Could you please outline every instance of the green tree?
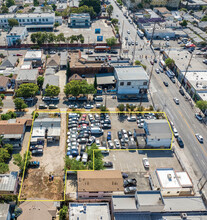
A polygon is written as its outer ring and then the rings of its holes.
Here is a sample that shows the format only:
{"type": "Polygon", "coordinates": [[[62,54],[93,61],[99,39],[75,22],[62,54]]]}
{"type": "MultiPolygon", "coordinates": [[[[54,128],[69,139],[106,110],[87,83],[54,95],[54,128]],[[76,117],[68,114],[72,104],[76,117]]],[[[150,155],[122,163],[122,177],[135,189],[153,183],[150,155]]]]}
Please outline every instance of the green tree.
{"type": "Polygon", "coordinates": [[[0,163],[0,174],[3,174],[8,172],[9,170],[9,168],[8,164],[1,162],[0,163]]]}
{"type": "Polygon", "coordinates": [[[33,0],[33,5],[35,6],[39,6],[39,1],[37,0],[33,0]]]}
{"type": "Polygon", "coordinates": [[[67,81],[71,75],[70,62],[68,60],[67,65],[67,69],[66,71],[67,81]]]}
{"type": "Polygon", "coordinates": [[[57,96],[58,96],[60,92],[60,88],[58,86],[52,85],[51,85],[47,86],[47,88],[45,90],[45,95],[48,96],[52,96],[50,97],[57,96]]]}
{"type": "Polygon", "coordinates": [[[26,151],[23,156],[22,158],[21,154],[17,153],[19,154],[14,154],[13,157],[14,161],[13,163],[19,167],[21,174],[23,171],[25,166],[25,172],[27,171],[31,158],[31,154],[29,150],[28,154],[28,156],[26,151]]]}
{"type": "Polygon", "coordinates": [[[8,18],[8,22],[10,27],[19,26],[19,22],[15,19],[14,18],[10,18],[9,20],[8,18]]]}
{"type": "Polygon", "coordinates": [[[57,6],[54,4],[52,4],[52,7],[53,11],[56,11],[57,6]]]}
{"type": "Polygon", "coordinates": [[[118,23],[118,19],[114,18],[111,20],[111,22],[113,25],[117,25],[118,23]]]}
{"type": "Polygon", "coordinates": [[[16,96],[19,97],[34,97],[37,93],[39,89],[38,85],[37,85],[33,83],[24,83],[26,84],[21,84],[17,90],[16,91],[16,96]]]}
{"type": "Polygon", "coordinates": [[[101,1],[99,0],[81,0],[79,3],[79,7],[86,5],[86,6],[91,7],[93,8],[94,12],[98,15],[100,14],[101,10],[101,1]]]}
{"type": "Polygon", "coordinates": [[[125,110],[125,108],[124,104],[119,104],[118,107],[119,111],[121,111],[121,112],[125,110]]]}
{"type": "Polygon", "coordinates": [[[106,10],[108,14],[108,15],[110,19],[113,12],[113,6],[110,4],[106,9],[106,10]]]}
{"type": "Polygon", "coordinates": [[[187,21],[186,20],[182,20],[184,21],[180,22],[180,24],[182,27],[186,27],[187,25],[187,21]]]}
{"type": "Polygon", "coordinates": [[[136,60],[135,63],[135,65],[141,65],[141,62],[138,60],[136,60]]]}
{"type": "Polygon", "coordinates": [[[107,45],[111,47],[115,45],[117,41],[118,40],[114,37],[110,37],[112,38],[107,38],[106,41],[107,45]]]}
{"type": "Polygon", "coordinates": [[[6,7],[8,7],[8,8],[13,5],[15,5],[15,4],[14,0],[7,0],[6,3],[6,7]]]}
{"type": "Polygon", "coordinates": [[[0,100],[0,108],[3,107],[4,104],[1,98],[0,100]]]}
{"type": "Polygon", "coordinates": [[[172,68],[174,66],[175,62],[173,59],[169,58],[168,57],[165,61],[166,66],[170,68],[172,68]]]}
{"type": "Polygon", "coordinates": [[[103,156],[100,150],[98,150],[98,146],[95,145],[97,144],[91,144],[93,145],[89,148],[88,146],[87,150],[89,162],[88,161],[89,169],[93,169],[93,165],[94,166],[94,170],[103,170],[104,168],[103,156]],[[93,163],[94,160],[94,165],[93,163]],[[94,155],[94,159],[93,157],[94,155]]]}
{"type": "Polygon", "coordinates": [[[0,163],[3,163],[9,160],[10,159],[10,155],[7,150],[8,149],[0,148],[0,163]]]}
{"type": "Polygon", "coordinates": [[[97,89],[97,77],[95,73],[94,84],[94,88],[97,89]]]}
{"type": "Polygon", "coordinates": [[[100,109],[102,113],[103,112],[106,112],[107,110],[106,106],[105,105],[101,105],[100,109]]]}
{"type": "Polygon", "coordinates": [[[59,25],[58,21],[57,23],[56,21],[54,25],[55,31],[56,29],[59,25]]]}
{"type": "Polygon", "coordinates": [[[18,110],[22,110],[28,107],[25,103],[24,100],[23,100],[19,98],[15,98],[14,100],[15,108],[18,110]]]}
{"type": "Polygon", "coordinates": [[[198,107],[201,111],[205,111],[207,108],[207,101],[199,100],[201,101],[197,101],[196,103],[196,107],[198,107]]]}
{"type": "Polygon", "coordinates": [[[6,7],[6,6],[2,4],[1,11],[2,14],[7,14],[8,12],[8,7],[6,7]]]}
{"type": "Polygon", "coordinates": [[[9,143],[5,144],[4,143],[3,148],[7,150],[10,155],[12,154],[13,149],[13,145],[11,144],[7,144],[9,143]]]}
{"type": "Polygon", "coordinates": [[[39,76],[37,79],[37,85],[40,87],[38,88],[42,88],[44,81],[44,77],[43,76],[39,76]]]}
{"type": "Polygon", "coordinates": [[[203,21],[207,21],[207,15],[204,15],[202,19],[200,20],[203,21]]]}
{"type": "Polygon", "coordinates": [[[70,13],[78,13],[76,14],[85,13],[89,13],[91,18],[92,18],[92,19],[96,17],[96,13],[93,8],[94,7],[88,7],[87,5],[83,5],[83,6],[76,8],[70,8],[70,13]]]}
{"type": "Polygon", "coordinates": [[[56,40],[59,42],[65,42],[65,38],[63,33],[61,33],[57,35],[56,40]]]}
{"type": "Polygon", "coordinates": [[[59,220],[66,220],[67,215],[68,211],[68,208],[65,204],[61,210],[60,208],[59,215],[59,220]]]}
{"type": "Polygon", "coordinates": [[[77,160],[73,158],[73,159],[68,158],[70,157],[65,157],[65,169],[68,170],[85,170],[88,168],[82,163],[84,162],[78,161],[77,160]]]}

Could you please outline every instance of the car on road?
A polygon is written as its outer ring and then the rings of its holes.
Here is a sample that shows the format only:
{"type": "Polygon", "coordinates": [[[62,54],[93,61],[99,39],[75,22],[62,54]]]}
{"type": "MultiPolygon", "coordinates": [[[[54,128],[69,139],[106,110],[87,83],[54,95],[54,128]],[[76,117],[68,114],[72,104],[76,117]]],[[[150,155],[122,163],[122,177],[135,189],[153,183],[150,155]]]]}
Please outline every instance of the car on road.
{"type": "Polygon", "coordinates": [[[118,51],[114,50],[111,50],[110,53],[113,54],[118,54],[118,51]]]}
{"type": "Polygon", "coordinates": [[[163,73],[164,72],[162,68],[159,68],[160,72],[163,73]]]}
{"type": "Polygon", "coordinates": [[[163,84],[167,87],[168,87],[168,82],[164,81],[163,80],[163,84]]]}
{"type": "Polygon", "coordinates": [[[196,113],[195,112],[195,117],[200,121],[204,120],[203,119],[203,118],[200,114],[196,113]]]}
{"type": "Polygon", "coordinates": [[[109,161],[108,162],[104,162],[104,167],[111,168],[113,167],[113,163],[109,161]]]}
{"type": "Polygon", "coordinates": [[[133,187],[126,187],[124,190],[125,195],[126,194],[135,193],[137,190],[137,188],[132,186],[133,187]]]}
{"type": "Polygon", "coordinates": [[[127,33],[130,34],[130,30],[128,30],[127,33]]]}
{"type": "Polygon", "coordinates": [[[152,60],[150,61],[151,65],[154,65],[154,62],[152,60]]]}
{"type": "Polygon", "coordinates": [[[128,40],[128,37],[125,37],[125,40],[128,40]]]}
{"type": "Polygon", "coordinates": [[[148,158],[143,158],[142,160],[143,164],[146,169],[149,169],[149,162],[148,158]]]}
{"type": "Polygon", "coordinates": [[[184,93],[183,89],[179,89],[180,94],[181,94],[183,97],[185,93],[184,93]]]}
{"type": "Polygon", "coordinates": [[[174,102],[178,105],[179,105],[179,99],[175,97],[174,99],[173,97],[174,102]]]}
{"type": "Polygon", "coordinates": [[[76,99],[77,98],[72,96],[67,99],[70,101],[75,101],[76,99]]]}
{"type": "Polygon", "coordinates": [[[182,149],[184,146],[184,144],[180,136],[178,136],[177,139],[178,144],[182,149]]]}
{"type": "Polygon", "coordinates": [[[134,44],[133,40],[131,44],[134,45],[134,44]]]}
{"type": "Polygon", "coordinates": [[[134,177],[133,179],[125,179],[124,182],[123,186],[126,187],[133,186],[137,186],[137,181],[134,177]]]}
{"type": "Polygon", "coordinates": [[[93,54],[93,51],[92,50],[88,50],[87,49],[86,54],[93,54]]]}
{"type": "Polygon", "coordinates": [[[176,139],[179,135],[177,130],[174,126],[173,129],[174,136],[176,139]]]}
{"type": "Polygon", "coordinates": [[[200,143],[203,143],[203,137],[199,134],[198,133],[194,135],[196,136],[196,137],[200,143]]]}
{"type": "Polygon", "coordinates": [[[129,47],[131,44],[131,42],[129,40],[128,43],[129,47]]]}
{"type": "Polygon", "coordinates": [[[160,70],[159,69],[155,69],[156,73],[159,74],[160,72],[160,70]]]}
{"type": "Polygon", "coordinates": [[[170,79],[173,83],[177,82],[175,80],[175,78],[171,77],[170,79]]]}

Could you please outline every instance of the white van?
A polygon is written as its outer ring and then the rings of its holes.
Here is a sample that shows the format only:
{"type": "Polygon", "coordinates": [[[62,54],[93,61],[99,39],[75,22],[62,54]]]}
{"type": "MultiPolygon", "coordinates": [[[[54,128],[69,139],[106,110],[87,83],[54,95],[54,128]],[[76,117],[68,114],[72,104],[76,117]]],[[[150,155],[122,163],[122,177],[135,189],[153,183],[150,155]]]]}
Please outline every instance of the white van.
{"type": "Polygon", "coordinates": [[[93,99],[96,101],[103,101],[103,97],[101,96],[97,96],[93,99]]]}
{"type": "Polygon", "coordinates": [[[82,157],[82,161],[83,163],[87,163],[88,159],[88,154],[85,152],[84,152],[82,157]]]}

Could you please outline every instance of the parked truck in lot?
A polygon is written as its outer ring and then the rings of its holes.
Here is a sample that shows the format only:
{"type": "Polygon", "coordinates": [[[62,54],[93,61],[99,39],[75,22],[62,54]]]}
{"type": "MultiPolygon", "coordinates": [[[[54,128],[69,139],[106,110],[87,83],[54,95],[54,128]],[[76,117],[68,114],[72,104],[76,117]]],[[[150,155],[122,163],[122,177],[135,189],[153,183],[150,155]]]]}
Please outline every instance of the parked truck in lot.
{"type": "Polygon", "coordinates": [[[102,129],[99,127],[92,127],[91,130],[91,135],[99,134],[103,134],[103,129],[102,129]]]}
{"type": "Polygon", "coordinates": [[[87,163],[88,159],[88,155],[85,151],[82,156],[82,161],[83,163],[87,163]]]}
{"type": "Polygon", "coordinates": [[[143,38],[144,37],[144,33],[139,29],[137,29],[137,33],[140,38],[143,38]]]}

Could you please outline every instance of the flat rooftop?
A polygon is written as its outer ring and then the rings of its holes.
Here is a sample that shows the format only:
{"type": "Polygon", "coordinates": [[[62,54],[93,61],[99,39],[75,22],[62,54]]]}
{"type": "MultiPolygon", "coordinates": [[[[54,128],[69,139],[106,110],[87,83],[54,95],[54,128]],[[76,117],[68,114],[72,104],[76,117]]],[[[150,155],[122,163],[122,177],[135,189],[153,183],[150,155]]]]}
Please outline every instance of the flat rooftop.
{"type": "Polygon", "coordinates": [[[175,172],[173,168],[159,168],[161,169],[156,169],[156,173],[159,181],[162,187],[165,188],[180,188],[181,186],[176,177],[176,176],[175,172]]]}
{"type": "Polygon", "coordinates": [[[72,220],[78,220],[76,219],[83,220],[87,220],[98,219],[109,220],[112,218],[110,217],[109,204],[107,203],[70,203],[69,206],[69,219],[72,220]]]}
{"type": "Polygon", "coordinates": [[[179,181],[181,186],[184,187],[193,187],[193,185],[189,176],[186,172],[176,172],[176,175],[179,181]]]}
{"type": "Polygon", "coordinates": [[[124,209],[133,210],[137,210],[136,204],[135,201],[135,196],[133,195],[125,195],[123,196],[112,196],[113,206],[113,207],[115,211],[117,210],[124,209]]]}

